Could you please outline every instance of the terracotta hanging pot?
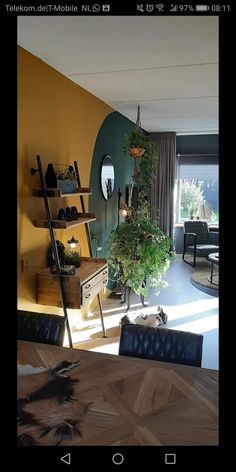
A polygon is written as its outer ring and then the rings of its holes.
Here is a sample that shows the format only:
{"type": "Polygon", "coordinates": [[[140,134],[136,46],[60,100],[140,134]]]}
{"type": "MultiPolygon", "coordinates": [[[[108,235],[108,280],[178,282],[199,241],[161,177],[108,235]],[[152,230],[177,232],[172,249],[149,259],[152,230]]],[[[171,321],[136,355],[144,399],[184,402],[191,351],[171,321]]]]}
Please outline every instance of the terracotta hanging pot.
{"type": "Polygon", "coordinates": [[[138,171],[137,162],[137,158],[140,158],[145,152],[145,148],[137,147],[130,146],[129,151],[130,156],[133,157],[134,161],[134,173],[133,177],[135,181],[138,179],[138,171]]]}
{"type": "Polygon", "coordinates": [[[143,147],[136,147],[132,145],[129,148],[129,153],[131,157],[136,158],[140,157],[144,154],[145,150],[145,148],[143,147]]]}

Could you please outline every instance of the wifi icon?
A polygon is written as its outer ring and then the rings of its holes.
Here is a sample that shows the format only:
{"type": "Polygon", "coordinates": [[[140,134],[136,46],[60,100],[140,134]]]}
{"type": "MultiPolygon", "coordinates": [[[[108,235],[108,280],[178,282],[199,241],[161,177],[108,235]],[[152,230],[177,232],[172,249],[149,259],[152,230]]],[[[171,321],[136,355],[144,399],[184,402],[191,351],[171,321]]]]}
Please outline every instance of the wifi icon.
{"type": "Polygon", "coordinates": [[[154,6],[156,7],[159,12],[160,10],[160,12],[164,10],[164,5],[162,4],[158,4],[154,6]]]}

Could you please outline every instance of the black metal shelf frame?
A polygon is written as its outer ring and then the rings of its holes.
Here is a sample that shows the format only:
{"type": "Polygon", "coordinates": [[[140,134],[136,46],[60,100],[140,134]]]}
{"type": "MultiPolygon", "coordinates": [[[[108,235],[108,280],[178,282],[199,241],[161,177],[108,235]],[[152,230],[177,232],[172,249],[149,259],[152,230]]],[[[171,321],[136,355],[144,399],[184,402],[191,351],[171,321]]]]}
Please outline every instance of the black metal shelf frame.
{"type": "MultiPolygon", "coordinates": [[[[46,215],[48,223],[48,229],[49,229],[56,269],[56,275],[58,279],[59,285],[61,304],[63,311],[65,321],[68,335],[69,345],[71,348],[73,347],[72,338],[69,322],[66,305],[65,298],[65,294],[61,271],[60,263],[54,230],[52,219],[51,212],[48,200],[46,185],[44,176],[42,168],[41,159],[39,155],[36,156],[38,168],[36,169],[31,169],[31,175],[38,171],[39,173],[44,202],[46,215]]],[[[104,322],[100,294],[97,295],[103,334],[103,337],[107,337],[104,322]]],[[[92,249],[90,231],[89,224],[85,222],[85,227],[90,257],[92,257],[92,249]]],[[[77,163],[78,162],[74,161],[74,166],[77,177],[78,187],[81,187],[80,177],[77,163]]],[[[80,195],[80,199],[82,210],[82,212],[85,212],[85,207],[83,195],[80,195]]]]}

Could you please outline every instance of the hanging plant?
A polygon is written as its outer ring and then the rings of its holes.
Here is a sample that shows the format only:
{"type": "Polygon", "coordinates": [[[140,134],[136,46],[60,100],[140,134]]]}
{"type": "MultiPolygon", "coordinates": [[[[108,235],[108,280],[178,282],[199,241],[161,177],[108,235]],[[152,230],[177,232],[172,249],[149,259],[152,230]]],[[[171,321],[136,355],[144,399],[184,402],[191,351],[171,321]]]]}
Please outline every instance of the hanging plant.
{"type": "Polygon", "coordinates": [[[150,184],[152,180],[154,174],[154,170],[156,165],[157,157],[156,146],[154,141],[147,133],[143,132],[141,125],[140,114],[140,107],[138,106],[137,118],[135,126],[134,131],[127,135],[125,135],[125,143],[123,149],[123,151],[129,154],[134,160],[134,172],[133,179],[139,188],[140,199],[143,200],[148,193],[150,184]]]}
{"type": "Polygon", "coordinates": [[[140,109],[138,105],[138,111],[136,124],[133,132],[125,136],[125,144],[123,150],[131,156],[134,160],[134,170],[133,181],[129,185],[129,213],[125,222],[118,225],[116,229],[110,235],[106,243],[107,249],[109,267],[114,271],[117,276],[120,283],[128,287],[137,294],[143,295],[147,295],[149,282],[151,287],[163,287],[167,285],[163,278],[167,270],[174,255],[172,249],[172,243],[171,238],[158,228],[157,222],[152,222],[151,219],[148,198],[151,183],[153,178],[157,160],[156,145],[152,138],[142,130],[140,119],[140,109]],[[131,206],[134,183],[138,189],[138,204],[136,209],[131,206]]]}

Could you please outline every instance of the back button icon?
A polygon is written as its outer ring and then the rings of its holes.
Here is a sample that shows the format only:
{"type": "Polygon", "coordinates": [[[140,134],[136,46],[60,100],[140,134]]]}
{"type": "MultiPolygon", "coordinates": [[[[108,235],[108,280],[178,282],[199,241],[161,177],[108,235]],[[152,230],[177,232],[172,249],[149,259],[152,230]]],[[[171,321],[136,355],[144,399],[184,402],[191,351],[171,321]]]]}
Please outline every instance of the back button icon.
{"type": "Polygon", "coordinates": [[[71,454],[69,453],[65,455],[66,456],[61,457],[61,461],[69,465],[71,464],[71,454]]]}

